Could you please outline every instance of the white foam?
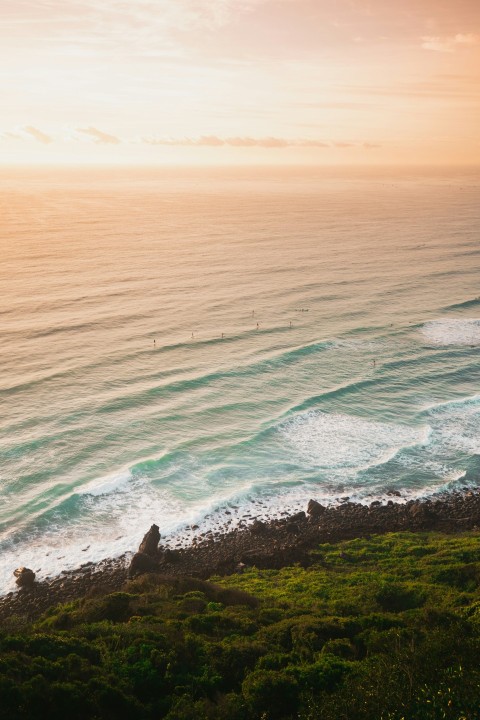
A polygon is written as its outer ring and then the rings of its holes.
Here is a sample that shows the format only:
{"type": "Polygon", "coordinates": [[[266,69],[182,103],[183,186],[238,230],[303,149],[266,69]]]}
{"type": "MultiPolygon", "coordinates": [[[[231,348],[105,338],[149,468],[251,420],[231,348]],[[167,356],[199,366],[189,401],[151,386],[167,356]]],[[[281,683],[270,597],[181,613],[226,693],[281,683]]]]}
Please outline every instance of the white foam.
{"type": "Polygon", "coordinates": [[[427,340],[433,344],[445,346],[454,345],[464,345],[475,346],[480,345],[480,319],[442,319],[428,322],[424,324],[420,331],[427,340]]]}
{"type": "Polygon", "coordinates": [[[386,462],[397,454],[399,450],[425,441],[429,431],[428,426],[418,427],[410,427],[366,420],[361,418],[337,413],[330,414],[318,411],[310,411],[284,423],[279,429],[301,461],[313,467],[345,473],[354,473],[386,462]]]}
{"type": "Polygon", "coordinates": [[[465,464],[470,456],[480,454],[480,395],[472,396],[434,404],[424,407],[423,414],[431,429],[428,443],[422,448],[420,453],[402,455],[399,459],[402,464],[412,470],[423,473],[427,471],[445,482],[456,481],[466,475],[465,464]]]}
{"type": "Polygon", "coordinates": [[[100,496],[128,489],[126,487],[132,479],[131,472],[127,469],[118,471],[96,479],[75,488],[74,492],[79,495],[85,495],[100,496]]]}
{"type": "Polygon", "coordinates": [[[478,397],[436,405],[424,413],[424,426],[411,427],[372,421],[342,414],[311,411],[297,416],[277,427],[277,436],[290,459],[306,468],[305,479],[292,484],[290,473],[255,478],[249,473],[240,483],[236,477],[223,491],[208,483],[208,467],[188,455],[174,471],[181,471],[184,478],[181,488],[175,483],[159,487],[140,474],[121,469],[76,488],[77,499],[83,509],[75,519],[52,521],[47,531],[30,533],[19,543],[3,546],[0,570],[0,593],[14,588],[13,570],[20,565],[31,567],[40,579],[77,568],[83,563],[119,556],[125,552],[135,550],[148,527],[155,522],[171,544],[187,544],[201,532],[231,529],[256,517],[266,519],[305,509],[311,496],[324,504],[336,504],[340,496],[349,496],[350,500],[368,503],[375,499],[385,501],[390,499],[384,478],[372,476],[367,483],[358,471],[380,465],[391,458],[409,467],[429,472],[428,488],[422,480],[408,488],[389,481],[388,486],[400,490],[404,499],[423,496],[456,487],[466,472],[457,459],[459,449],[468,454],[480,451],[480,402],[478,397]],[[324,479],[319,483],[317,469],[324,470],[324,479]],[[406,453],[400,451],[413,446],[422,446],[406,453]],[[199,529],[191,530],[190,525],[200,525],[199,529]]]}
{"type": "Polygon", "coordinates": [[[436,445],[445,453],[454,453],[459,450],[469,454],[480,454],[480,404],[477,397],[466,399],[462,402],[457,402],[433,407],[428,412],[429,421],[433,429],[432,442],[436,445]]]}
{"type": "Polygon", "coordinates": [[[15,589],[13,570],[21,564],[35,571],[39,580],[56,575],[65,570],[75,570],[85,563],[118,557],[127,552],[135,551],[141,539],[152,523],[159,524],[163,537],[174,538],[183,528],[202,523],[206,515],[214,509],[227,503],[233,495],[247,494],[251,486],[250,482],[232,489],[221,492],[213,498],[184,500],[175,496],[167,490],[156,487],[144,479],[135,478],[122,471],[106,476],[78,489],[83,498],[87,512],[68,523],[51,523],[48,530],[36,535],[29,534],[28,540],[5,547],[0,568],[0,594],[15,589]]]}

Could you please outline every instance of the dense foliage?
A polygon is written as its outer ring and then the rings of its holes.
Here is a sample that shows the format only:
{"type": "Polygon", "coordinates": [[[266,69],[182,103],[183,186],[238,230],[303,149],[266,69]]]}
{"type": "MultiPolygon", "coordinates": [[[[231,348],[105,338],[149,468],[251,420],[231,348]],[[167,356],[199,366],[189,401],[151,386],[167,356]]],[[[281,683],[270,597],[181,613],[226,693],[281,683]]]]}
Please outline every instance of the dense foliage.
{"type": "Polygon", "coordinates": [[[480,538],[474,534],[450,537],[435,534],[400,533],[318,547],[310,568],[293,567],[267,571],[254,569],[210,582],[144,576],[129,583],[125,591],[54,608],[35,624],[23,624],[13,617],[0,633],[0,718],[17,719],[84,720],[88,718],[194,720],[341,720],[425,720],[430,719],[477,720],[480,715],[480,538]]]}

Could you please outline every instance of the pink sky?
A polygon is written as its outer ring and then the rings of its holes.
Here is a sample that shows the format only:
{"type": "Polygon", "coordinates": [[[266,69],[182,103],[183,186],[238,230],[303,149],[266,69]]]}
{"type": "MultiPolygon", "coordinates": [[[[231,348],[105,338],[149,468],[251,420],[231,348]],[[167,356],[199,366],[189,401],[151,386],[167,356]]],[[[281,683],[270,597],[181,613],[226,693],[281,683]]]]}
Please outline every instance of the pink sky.
{"type": "Polygon", "coordinates": [[[474,164],[480,162],[480,2],[474,0],[146,0],[0,0],[0,83],[2,106],[0,117],[0,163],[225,163],[393,164],[398,163],[474,164]]]}

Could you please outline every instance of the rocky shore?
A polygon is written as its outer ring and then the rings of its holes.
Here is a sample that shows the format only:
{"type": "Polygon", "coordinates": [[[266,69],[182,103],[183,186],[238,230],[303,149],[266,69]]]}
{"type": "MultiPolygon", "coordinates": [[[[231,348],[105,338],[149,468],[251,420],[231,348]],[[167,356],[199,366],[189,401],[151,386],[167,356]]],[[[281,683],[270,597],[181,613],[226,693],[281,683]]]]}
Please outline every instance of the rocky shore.
{"type": "Polygon", "coordinates": [[[137,552],[112,560],[105,560],[96,564],[88,563],[72,572],[63,572],[56,578],[34,583],[0,598],[0,622],[5,622],[13,616],[29,620],[37,617],[53,605],[121,590],[130,576],[144,572],[157,572],[167,576],[191,576],[204,579],[216,574],[220,575],[241,572],[245,567],[276,568],[296,563],[307,566],[310,561],[309,552],[319,544],[396,531],[422,531],[433,530],[449,533],[480,529],[480,489],[444,495],[432,499],[402,503],[390,500],[385,504],[374,502],[369,506],[345,501],[338,506],[324,507],[312,499],[304,511],[279,519],[263,520],[255,519],[246,527],[223,533],[210,531],[195,537],[190,545],[184,548],[172,548],[162,542],[159,529],[154,525],[147,533],[137,552]]]}

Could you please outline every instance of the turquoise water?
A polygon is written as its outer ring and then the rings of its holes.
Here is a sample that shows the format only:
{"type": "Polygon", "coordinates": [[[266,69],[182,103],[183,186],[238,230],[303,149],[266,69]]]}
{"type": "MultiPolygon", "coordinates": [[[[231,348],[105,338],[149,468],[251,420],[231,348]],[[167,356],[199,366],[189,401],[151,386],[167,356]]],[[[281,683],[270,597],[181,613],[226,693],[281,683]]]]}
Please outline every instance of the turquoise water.
{"type": "Polygon", "coordinates": [[[344,497],[369,502],[397,489],[405,499],[478,482],[480,463],[480,296],[480,173],[473,171],[221,170],[3,171],[0,177],[1,261],[0,352],[0,588],[10,588],[12,570],[21,563],[44,575],[133,549],[153,521],[164,534],[188,540],[190,524],[234,526],[244,516],[275,514],[305,506],[310,496],[329,503],[344,497]]]}

